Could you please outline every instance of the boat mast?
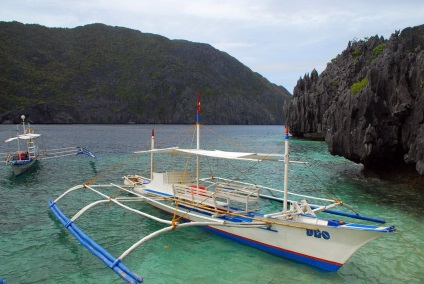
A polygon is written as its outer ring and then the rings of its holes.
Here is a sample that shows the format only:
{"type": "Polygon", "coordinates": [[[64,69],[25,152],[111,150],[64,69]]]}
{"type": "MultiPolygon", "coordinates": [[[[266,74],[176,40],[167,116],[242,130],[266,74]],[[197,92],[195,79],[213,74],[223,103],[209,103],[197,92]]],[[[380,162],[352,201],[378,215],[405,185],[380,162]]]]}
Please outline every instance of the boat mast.
{"type": "MultiPolygon", "coordinates": [[[[19,137],[18,124],[17,127],[17,136],[18,152],[22,151],[20,149],[20,141],[19,137]]],[[[23,115],[21,116],[22,122],[23,134],[25,134],[25,115],[23,115]]],[[[19,160],[21,160],[21,156],[19,154],[18,158],[19,156],[19,160]]]]}
{"type": "Polygon", "coordinates": [[[284,198],[283,209],[283,213],[286,213],[287,211],[287,204],[288,184],[288,174],[289,154],[289,130],[287,125],[286,125],[285,144],[285,150],[284,159],[285,163],[284,180],[284,198]]]}
{"type": "MultiPolygon", "coordinates": [[[[199,151],[200,147],[200,110],[201,112],[200,103],[200,90],[198,90],[197,97],[197,110],[196,123],[197,141],[197,148],[199,151]]],[[[198,155],[196,157],[196,168],[197,184],[196,184],[198,189],[199,187],[199,181],[200,175],[199,177],[200,165],[200,159],[198,155]]]]}
{"type": "Polygon", "coordinates": [[[19,139],[20,141],[19,136],[19,124],[16,125],[17,129],[16,135],[17,139],[17,151],[20,152],[20,143],[19,139]]]}
{"type": "Polygon", "coordinates": [[[22,115],[21,118],[22,120],[23,134],[25,134],[25,115],[22,115]]]}
{"type": "MultiPolygon", "coordinates": [[[[154,160],[154,155],[152,151],[151,153],[151,166],[150,179],[153,180],[153,176],[154,160]]],[[[154,150],[154,129],[152,129],[151,142],[151,150],[154,150]]]]}

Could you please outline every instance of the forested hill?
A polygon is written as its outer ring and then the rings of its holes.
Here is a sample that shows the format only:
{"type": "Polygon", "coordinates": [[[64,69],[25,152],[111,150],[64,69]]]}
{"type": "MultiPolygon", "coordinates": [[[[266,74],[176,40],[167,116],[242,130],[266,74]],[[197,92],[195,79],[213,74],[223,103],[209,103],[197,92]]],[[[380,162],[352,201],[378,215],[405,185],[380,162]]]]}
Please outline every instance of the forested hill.
{"type": "Polygon", "coordinates": [[[193,123],[195,119],[196,92],[200,89],[202,97],[202,122],[209,124],[283,124],[282,107],[285,101],[292,97],[284,87],[273,84],[259,74],[254,72],[226,53],[218,50],[207,44],[197,43],[181,40],[170,40],[162,36],[140,32],[132,29],[95,24],[70,29],[64,28],[49,28],[38,25],[27,25],[16,22],[0,22],[0,123],[17,122],[21,114],[25,114],[32,123],[193,123]]]}

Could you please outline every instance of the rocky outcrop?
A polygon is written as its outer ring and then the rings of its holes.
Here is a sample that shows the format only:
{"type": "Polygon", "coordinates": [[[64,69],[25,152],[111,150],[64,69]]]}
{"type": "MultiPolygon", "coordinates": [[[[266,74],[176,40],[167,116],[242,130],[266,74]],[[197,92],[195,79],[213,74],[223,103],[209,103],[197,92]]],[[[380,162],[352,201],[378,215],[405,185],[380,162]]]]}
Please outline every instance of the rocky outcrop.
{"type": "Polygon", "coordinates": [[[292,134],[296,136],[306,136],[310,135],[322,138],[327,142],[330,153],[342,156],[355,162],[362,163],[367,169],[380,169],[402,167],[414,165],[419,174],[424,174],[424,26],[404,29],[402,33],[396,32],[387,40],[381,37],[375,36],[365,40],[349,42],[347,49],[330,62],[320,76],[315,70],[299,80],[294,90],[293,100],[285,104],[284,111],[292,134]]]}

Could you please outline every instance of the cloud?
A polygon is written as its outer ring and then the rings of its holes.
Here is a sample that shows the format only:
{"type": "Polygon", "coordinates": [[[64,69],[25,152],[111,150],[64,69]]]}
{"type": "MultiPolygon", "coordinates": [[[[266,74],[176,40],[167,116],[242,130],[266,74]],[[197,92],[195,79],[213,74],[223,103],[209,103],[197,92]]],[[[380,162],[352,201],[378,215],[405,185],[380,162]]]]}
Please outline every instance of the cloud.
{"type": "Polygon", "coordinates": [[[291,92],[299,77],[315,68],[321,73],[329,61],[346,48],[348,41],[356,38],[360,39],[378,34],[387,38],[396,30],[423,24],[424,4],[422,0],[407,0],[341,1],[333,0],[311,1],[300,0],[296,1],[264,0],[186,0],[182,1],[168,0],[113,0],[67,0],[14,0],[3,3],[0,12],[0,20],[7,21],[15,20],[25,23],[36,23],[50,27],[66,27],[71,28],[92,23],[103,23],[108,25],[126,27],[150,33],[158,34],[173,39],[183,39],[196,42],[207,43],[231,55],[272,82],[284,86],[291,92]]]}

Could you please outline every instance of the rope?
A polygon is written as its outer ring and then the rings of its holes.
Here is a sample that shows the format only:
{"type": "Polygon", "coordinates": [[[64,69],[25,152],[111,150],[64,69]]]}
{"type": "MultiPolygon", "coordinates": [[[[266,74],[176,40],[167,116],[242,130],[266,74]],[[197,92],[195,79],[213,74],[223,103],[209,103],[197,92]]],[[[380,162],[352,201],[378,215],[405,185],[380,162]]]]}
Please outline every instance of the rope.
{"type": "Polygon", "coordinates": [[[248,150],[239,144],[229,139],[215,131],[210,128],[207,127],[203,125],[200,125],[204,128],[205,128],[215,134],[223,139],[228,142],[236,146],[246,152],[250,152],[248,150]]]}
{"type": "MultiPolygon", "coordinates": [[[[304,180],[300,178],[297,178],[293,176],[292,179],[294,179],[302,183],[307,186],[311,189],[323,195],[337,203],[345,206],[355,213],[355,214],[359,214],[358,212],[348,205],[342,202],[339,198],[335,198],[332,196],[312,185],[308,183],[304,180]]],[[[311,169],[307,163],[304,164],[307,168],[320,182],[323,186],[335,196],[337,196],[336,195],[322,180],[319,176],[315,174],[315,172],[311,169]]],[[[272,164],[271,165],[276,168],[278,167],[272,164]]],[[[283,145],[281,142],[280,146],[276,147],[277,148],[283,145]]]]}
{"type": "MultiPolygon", "coordinates": [[[[193,126],[190,126],[185,129],[181,131],[167,139],[161,142],[158,142],[158,145],[161,145],[166,143],[174,139],[179,136],[183,133],[185,132],[193,129],[193,126]]],[[[186,137],[191,133],[189,132],[180,143],[180,146],[182,142],[185,141],[186,137]]]]}
{"type": "MultiPolygon", "coordinates": [[[[276,152],[284,144],[277,144],[277,145],[273,150],[269,152],[266,156],[267,157],[272,154],[276,152]]],[[[243,174],[244,175],[245,174],[254,168],[255,166],[264,161],[268,161],[266,159],[262,161],[258,161],[257,163],[253,164],[253,166],[247,169],[243,174]]],[[[280,169],[277,166],[272,163],[267,163],[278,169],[280,169]]],[[[252,180],[248,178],[247,181],[251,181],[249,182],[256,185],[256,183],[252,180]]],[[[242,175],[241,175],[237,177],[237,179],[241,177],[242,175]]]]}
{"type": "MultiPolygon", "coordinates": [[[[331,191],[324,182],[320,179],[318,175],[315,174],[309,166],[308,164],[305,164],[306,166],[310,171],[320,182],[327,190],[331,192],[331,191]]],[[[337,202],[337,201],[341,201],[340,200],[339,198],[334,198],[328,194],[319,190],[318,189],[314,187],[315,190],[325,195],[327,198],[332,199],[337,202]]],[[[333,192],[331,193],[335,196],[337,195],[333,192]]]]}
{"type": "MultiPolygon", "coordinates": [[[[177,218],[175,217],[177,216],[178,204],[182,200],[179,198],[175,199],[174,200],[176,204],[176,205],[173,216],[172,222],[173,230],[176,228],[176,222],[177,222],[182,218],[192,211],[192,209],[190,209],[186,212],[177,218]]],[[[218,133],[214,131],[209,128],[205,127],[205,128],[223,138],[228,141],[232,142],[233,144],[237,145],[245,151],[248,151],[236,143],[226,138],[218,133]]],[[[188,155],[188,157],[186,161],[185,170],[186,171],[188,166],[188,162],[190,158],[191,155],[188,155]]],[[[194,142],[194,137],[195,132],[194,132],[192,137],[192,141],[190,145],[191,150],[194,142]]],[[[203,204],[206,200],[212,197],[213,196],[207,196],[204,200],[199,203],[199,204],[203,204]]],[[[232,180],[238,180],[244,173],[240,172],[240,175],[234,179],[232,180]]],[[[248,170],[244,171],[247,172],[258,164],[259,162],[254,164],[248,170]]],[[[218,212],[220,211],[216,209],[214,210],[218,213],[222,213],[222,212],[218,212]]],[[[228,185],[232,182],[230,181],[225,185],[228,185]]],[[[228,214],[228,212],[224,211],[223,212],[224,212],[228,214]]]]}
{"type": "MultiPolygon", "coordinates": [[[[349,209],[356,214],[360,214],[354,209],[348,205],[343,203],[339,198],[335,198],[325,192],[320,190],[314,186],[306,183],[311,189],[323,195],[337,203],[345,206],[349,209]]],[[[214,133],[218,136],[242,149],[243,151],[250,152],[240,145],[229,139],[225,137],[213,130],[205,126],[202,126],[205,128],[214,133]]],[[[327,185],[323,182],[321,178],[317,175],[315,173],[309,166],[310,165],[306,164],[305,165],[308,169],[320,182],[323,186],[335,196],[337,195],[329,189],[327,185]]],[[[238,180],[241,176],[245,175],[251,171],[260,162],[258,162],[244,171],[244,172],[240,171],[240,174],[235,178],[232,180],[238,180]]],[[[273,150],[268,153],[268,155],[270,155],[277,151],[277,150],[285,144],[281,143],[280,142],[273,150]]],[[[254,184],[255,184],[255,182],[249,179],[247,180],[254,184]]],[[[277,168],[277,166],[271,163],[271,165],[277,168]]]]}
{"type": "Polygon", "coordinates": [[[413,249],[417,255],[424,259],[424,254],[419,251],[418,250],[413,244],[404,237],[398,229],[396,229],[395,232],[398,233],[398,234],[409,247],[413,249]]]}
{"type": "MultiPolygon", "coordinates": [[[[192,211],[192,209],[190,209],[186,212],[177,218],[175,217],[177,216],[178,204],[180,202],[180,198],[177,198],[176,201],[174,200],[176,204],[174,211],[172,222],[173,230],[176,228],[175,222],[179,221],[182,218],[192,211]]],[[[216,132],[215,132],[209,128],[205,127],[208,130],[216,134],[221,137],[227,141],[229,141],[234,144],[237,145],[245,151],[248,151],[236,143],[228,139],[216,132]]],[[[191,150],[194,143],[195,132],[193,132],[192,141],[190,145],[191,150]]],[[[185,169],[184,173],[187,169],[189,160],[191,155],[188,155],[188,157],[186,161],[185,169]]],[[[202,201],[198,204],[201,204],[211,197],[212,196],[208,196],[202,201]]],[[[236,180],[239,178],[244,174],[242,173],[234,180],[236,180]]],[[[226,184],[228,185],[232,182],[230,181],[226,184]]],[[[257,164],[255,164],[250,168],[252,168],[257,164]]]]}
{"type": "MultiPolygon", "coordinates": [[[[127,161],[117,164],[114,166],[100,173],[88,181],[83,184],[85,185],[90,185],[91,183],[115,170],[134,160],[138,157],[138,155],[134,155],[133,158],[127,161]]],[[[157,143],[160,145],[165,143],[173,139],[177,136],[192,128],[191,126],[180,132],[168,139],[162,142],[157,143]]],[[[147,146],[150,142],[150,140],[149,140],[139,149],[143,149],[147,147],[147,146]]]]}
{"type": "MultiPolygon", "coordinates": [[[[311,224],[312,228],[306,224],[305,226],[280,222],[277,220],[274,221],[269,219],[265,220],[264,218],[245,216],[247,215],[232,212],[228,212],[222,209],[220,209],[213,207],[213,208],[208,206],[209,208],[204,210],[213,210],[215,213],[241,217],[254,221],[257,221],[265,223],[269,225],[275,224],[276,225],[281,225],[291,227],[301,228],[305,229],[318,230],[318,229],[314,227],[311,224]]],[[[195,207],[202,209],[199,205],[203,205],[202,201],[201,203],[196,203],[185,201],[179,199],[179,201],[178,202],[194,206],[195,207]]],[[[182,218],[192,211],[195,208],[190,208],[188,211],[181,215],[178,219],[182,218]]],[[[160,196],[166,199],[172,200],[176,200],[172,197],[166,197],[160,196]]],[[[174,221],[175,220],[172,220],[173,224],[173,227],[175,224],[175,229],[177,225],[174,221]]]]}
{"type": "MultiPolygon", "coordinates": [[[[249,172],[257,165],[263,161],[259,161],[255,163],[254,163],[248,168],[243,171],[237,171],[239,172],[238,176],[227,182],[226,181],[226,185],[230,185],[232,181],[236,181],[238,180],[249,172]]],[[[180,216],[176,219],[176,215],[178,208],[178,203],[181,202],[179,198],[175,201],[176,205],[174,212],[172,221],[174,227],[175,223],[173,222],[178,221],[192,211],[192,209],[189,210],[182,215],[180,216]]],[[[245,148],[238,144],[226,138],[220,134],[205,126],[201,125],[203,127],[212,132],[218,136],[242,149],[243,151],[248,152],[245,148]]],[[[267,156],[272,154],[278,150],[282,145],[277,145],[273,150],[269,152],[267,156]]],[[[216,193],[213,193],[213,195],[205,197],[205,199],[198,204],[203,204],[207,199],[211,198],[216,193]]],[[[192,149],[193,142],[194,140],[194,135],[193,133],[192,142],[190,146],[190,149],[192,149]]],[[[185,170],[187,169],[188,161],[190,157],[190,155],[189,155],[187,160],[186,161],[186,165],[185,170]]],[[[221,212],[220,212],[216,209],[215,211],[218,213],[223,213],[221,212]]],[[[256,184],[254,182],[250,180],[252,184],[256,184]]],[[[230,214],[228,212],[224,211],[226,214],[230,214]]],[[[250,219],[254,220],[256,219],[252,218],[250,219]]],[[[240,216],[245,216],[243,215],[237,215],[240,216]]],[[[172,228],[175,229],[175,227],[172,228]]]]}
{"type": "Polygon", "coordinates": [[[123,188],[120,188],[120,189],[115,192],[115,193],[110,196],[109,197],[109,201],[110,201],[116,197],[119,193],[123,191],[123,188]]]}
{"type": "Polygon", "coordinates": [[[85,186],[89,185],[93,182],[111,172],[119,168],[138,157],[139,156],[134,156],[131,160],[117,164],[114,166],[98,174],[94,177],[88,181],[83,184],[85,186]]]}
{"type": "MultiPolygon", "coordinates": [[[[110,168],[98,174],[88,181],[83,184],[85,186],[89,185],[93,182],[111,172],[114,171],[128,163],[131,162],[137,158],[138,158],[138,155],[133,155],[132,159],[130,159],[121,163],[117,164],[110,168]]],[[[142,149],[148,145],[149,141],[147,141],[142,147],[142,149]]]]}
{"type": "MultiPolygon", "coordinates": [[[[178,202],[179,199],[177,199],[175,208],[172,220],[172,230],[175,230],[176,226],[176,222],[177,222],[191,211],[191,208],[189,211],[177,218],[178,202]]],[[[185,174],[187,170],[188,166],[188,163],[191,155],[188,155],[185,166],[184,171],[183,182],[185,179],[185,174]]],[[[191,150],[194,143],[195,132],[193,132],[192,139],[190,146],[190,148],[191,150]]]]}

